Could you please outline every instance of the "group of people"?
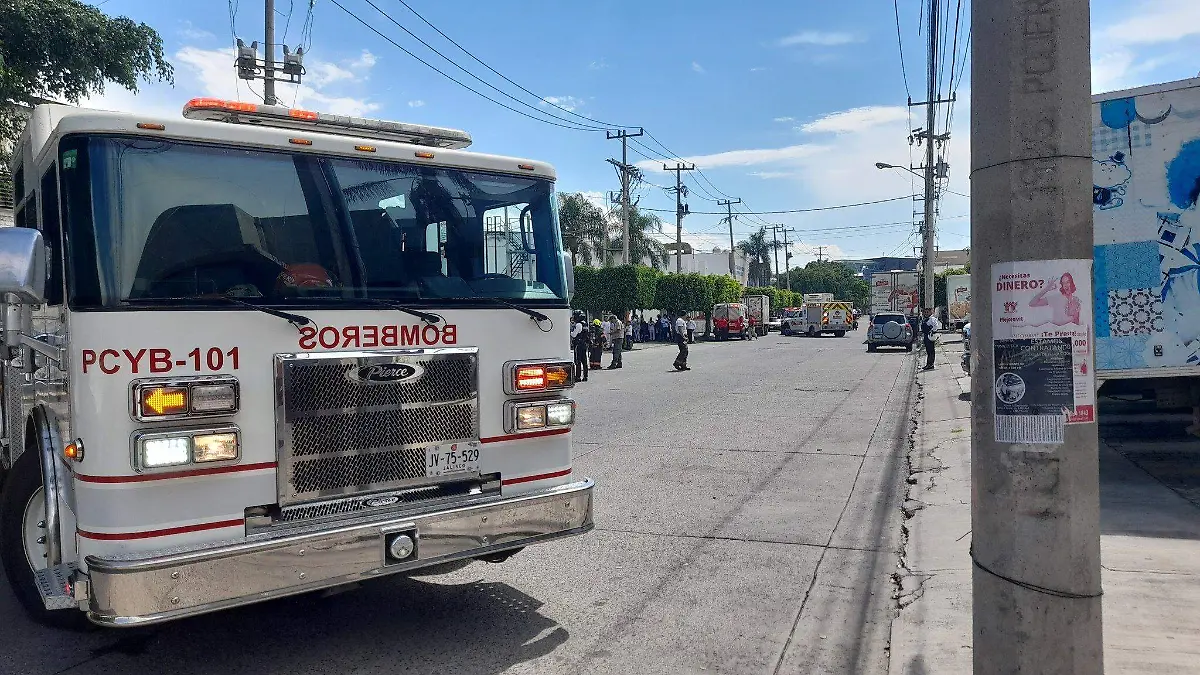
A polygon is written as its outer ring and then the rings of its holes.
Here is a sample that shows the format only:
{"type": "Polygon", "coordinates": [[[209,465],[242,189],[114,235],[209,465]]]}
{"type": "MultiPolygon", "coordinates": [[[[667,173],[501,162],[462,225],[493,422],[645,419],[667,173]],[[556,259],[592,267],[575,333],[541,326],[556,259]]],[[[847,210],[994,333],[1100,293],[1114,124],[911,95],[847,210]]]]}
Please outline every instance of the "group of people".
{"type": "Polygon", "coordinates": [[[581,312],[575,314],[572,324],[571,345],[574,356],[575,378],[576,382],[587,382],[590,370],[602,368],[602,353],[610,350],[612,357],[608,370],[623,368],[623,352],[632,348],[632,342],[659,341],[675,342],[680,349],[673,365],[676,370],[687,371],[688,343],[694,343],[696,325],[693,320],[675,317],[673,323],[669,318],[659,315],[651,322],[644,317],[622,321],[617,314],[610,314],[603,320],[596,318],[589,325],[586,318],[581,312]]]}

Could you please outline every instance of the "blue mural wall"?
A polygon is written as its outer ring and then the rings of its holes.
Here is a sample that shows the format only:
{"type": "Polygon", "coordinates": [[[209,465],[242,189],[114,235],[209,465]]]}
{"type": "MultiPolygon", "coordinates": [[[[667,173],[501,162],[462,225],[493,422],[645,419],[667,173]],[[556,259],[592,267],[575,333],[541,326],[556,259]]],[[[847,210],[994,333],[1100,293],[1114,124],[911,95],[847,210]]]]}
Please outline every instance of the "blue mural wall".
{"type": "Polygon", "coordinates": [[[1200,191],[1200,86],[1191,81],[1172,91],[1104,101],[1093,106],[1093,201],[1095,232],[1095,302],[1097,367],[1103,371],[1191,365],[1200,365],[1200,210],[1196,207],[1200,191]]]}

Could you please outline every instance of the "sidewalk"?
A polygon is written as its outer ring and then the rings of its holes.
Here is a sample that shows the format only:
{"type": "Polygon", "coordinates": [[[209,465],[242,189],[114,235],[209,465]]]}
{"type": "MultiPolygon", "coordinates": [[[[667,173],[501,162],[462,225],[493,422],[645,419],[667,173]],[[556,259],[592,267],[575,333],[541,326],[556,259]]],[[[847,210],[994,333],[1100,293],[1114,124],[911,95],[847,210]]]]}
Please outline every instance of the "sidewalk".
{"type": "MultiPolygon", "coordinates": [[[[1174,439],[1106,442],[1102,428],[1100,459],[1105,672],[1111,674],[1200,674],[1200,508],[1167,486],[1172,480],[1150,474],[1128,457],[1161,455],[1162,446],[1200,448],[1195,442],[1174,439]]],[[[909,493],[905,505],[897,596],[899,609],[892,628],[890,671],[893,675],[959,675],[972,672],[971,564],[968,552],[970,541],[970,421],[969,380],[958,365],[962,344],[942,342],[936,371],[920,375],[916,429],[910,457],[909,493]]]]}

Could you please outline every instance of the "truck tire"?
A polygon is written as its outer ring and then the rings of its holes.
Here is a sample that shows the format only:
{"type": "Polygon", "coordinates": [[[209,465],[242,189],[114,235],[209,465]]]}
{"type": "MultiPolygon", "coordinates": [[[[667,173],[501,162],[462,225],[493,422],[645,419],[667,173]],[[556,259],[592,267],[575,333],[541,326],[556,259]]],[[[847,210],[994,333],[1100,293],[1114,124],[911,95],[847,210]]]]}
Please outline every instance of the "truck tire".
{"type": "Polygon", "coordinates": [[[32,620],[41,625],[57,629],[82,630],[90,626],[83,612],[72,610],[46,610],[34,580],[33,565],[42,559],[44,553],[36,548],[37,532],[46,530],[37,526],[38,513],[44,518],[44,507],[37,504],[42,498],[43,490],[40,460],[36,448],[23,453],[14,464],[8,475],[4,492],[0,499],[0,554],[10,586],[21,605],[32,620]]]}
{"type": "Polygon", "coordinates": [[[815,327],[810,325],[807,331],[807,335],[810,337],[816,337],[820,334],[816,331],[815,327]]]}
{"type": "Polygon", "coordinates": [[[905,345],[905,351],[907,352],[911,352],[913,351],[913,347],[912,343],[908,343],[910,344],[905,345]]]}
{"type": "Polygon", "coordinates": [[[846,333],[846,331],[834,331],[834,336],[837,337],[844,337],[846,333]]]}
{"type": "Polygon", "coordinates": [[[872,344],[868,344],[867,347],[867,351],[868,353],[872,353],[876,351],[877,347],[876,345],[872,344]]]}

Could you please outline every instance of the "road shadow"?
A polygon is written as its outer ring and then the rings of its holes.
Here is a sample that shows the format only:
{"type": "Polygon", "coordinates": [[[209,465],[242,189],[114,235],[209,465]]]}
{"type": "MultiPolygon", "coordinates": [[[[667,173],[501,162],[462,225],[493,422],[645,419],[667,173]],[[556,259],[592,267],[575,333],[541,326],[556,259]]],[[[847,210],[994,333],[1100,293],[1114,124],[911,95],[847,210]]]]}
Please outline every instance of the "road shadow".
{"type": "MultiPolygon", "coordinates": [[[[542,602],[504,583],[478,582],[449,584],[399,577],[369,581],[354,590],[327,597],[316,594],[288,598],[144,629],[93,631],[84,635],[56,632],[33,625],[20,613],[7,618],[6,626],[18,624],[26,639],[20,644],[6,639],[6,655],[0,673],[55,673],[68,669],[72,675],[115,671],[126,675],[171,673],[175,675],[219,673],[223,675],[332,673],[389,674],[400,672],[487,675],[504,672],[514,665],[546,656],[569,638],[567,630],[539,612],[542,602]],[[47,651],[57,655],[53,663],[47,663],[39,656],[47,651]]],[[[0,608],[16,610],[15,603],[0,601],[0,608]]]]}

